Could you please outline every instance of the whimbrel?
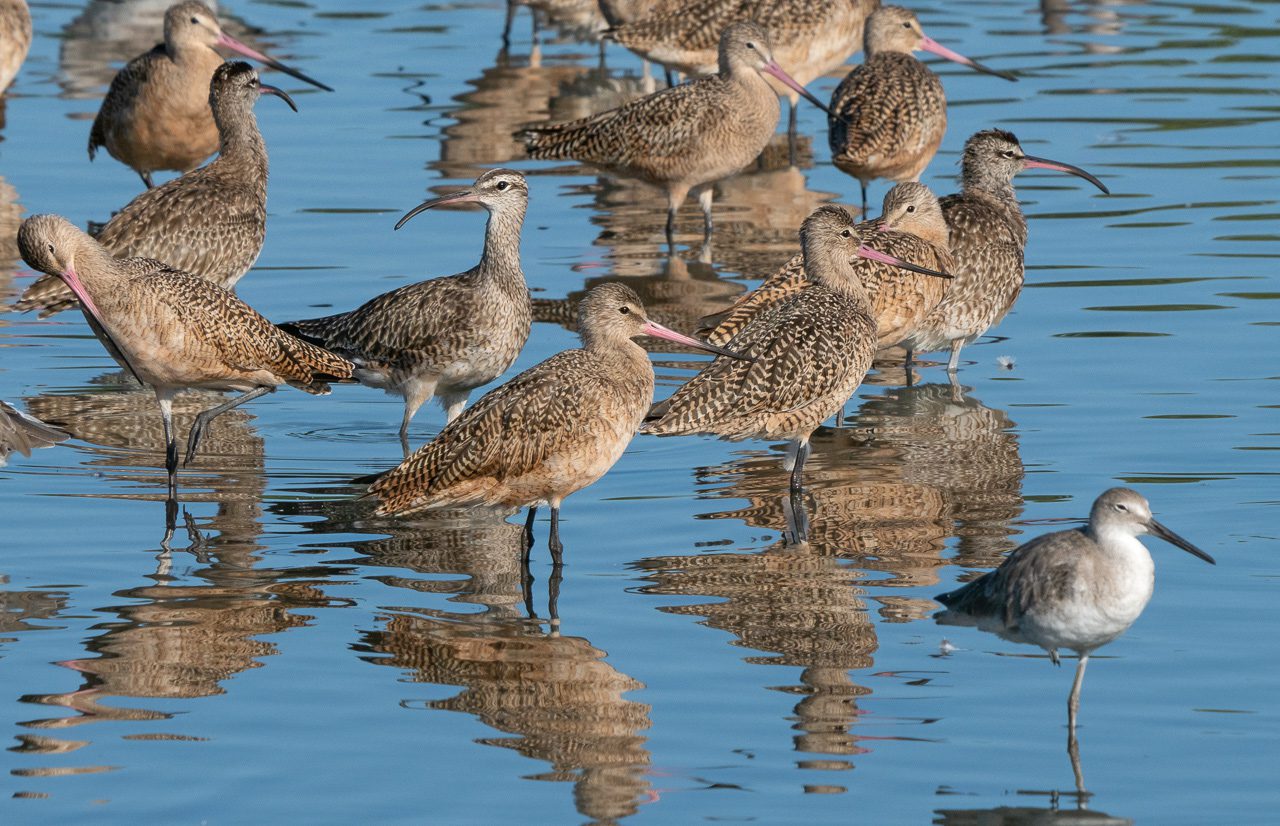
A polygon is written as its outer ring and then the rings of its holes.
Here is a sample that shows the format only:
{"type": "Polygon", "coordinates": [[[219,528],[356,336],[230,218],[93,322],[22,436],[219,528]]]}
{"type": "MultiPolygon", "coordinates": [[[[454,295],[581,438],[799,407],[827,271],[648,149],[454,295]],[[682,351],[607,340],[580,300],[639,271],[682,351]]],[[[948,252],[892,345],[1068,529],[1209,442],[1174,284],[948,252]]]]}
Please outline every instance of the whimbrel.
{"type": "Polygon", "coordinates": [[[176,496],[177,445],[171,426],[173,396],[186,387],[243,393],[198,415],[189,434],[185,463],[193,461],[204,428],[219,415],[287,383],[314,395],[328,393],[328,381],[351,378],[352,363],[281,331],[230,292],[202,278],[178,271],[147,258],[116,258],[99,243],[58,215],[36,215],[23,222],[17,239],[24,260],[33,268],[64,279],[76,296],[92,330],[117,362],[156,393],[166,434],[166,462],[170,499],[176,496]]]}
{"type": "MultiPolygon", "coordinates": [[[[859,225],[865,244],[872,249],[919,266],[912,270],[916,275],[900,272],[903,267],[886,265],[882,260],[861,260],[854,263],[860,282],[869,295],[877,330],[877,349],[898,345],[940,301],[949,282],[934,277],[939,271],[949,274],[953,263],[948,249],[947,230],[937,199],[926,186],[915,181],[894,186],[885,196],[882,217],[859,225]]],[[[725,311],[704,321],[715,326],[707,335],[708,341],[722,345],[731,340],[754,318],[795,293],[802,291],[811,284],[801,253],[794,256],[779,270],[725,311]]]]}
{"type": "Polygon", "coordinates": [[[173,6],[165,14],[164,43],[130,61],[113,80],[92,127],[87,148],[92,161],[99,147],[105,147],[110,155],[135,170],[149,189],[153,186],[152,173],[161,170],[191,171],[219,148],[219,135],[209,106],[208,91],[213,71],[224,61],[214,47],[224,47],[325,90],[333,89],[255,50],[222,31],[215,14],[202,3],[189,0],[173,6]]]}
{"type": "Polygon", "coordinates": [[[20,453],[25,457],[29,457],[33,449],[48,447],[69,438],[69,434],[11,406],[0,400],[0,468],[4,465],[9,455],[15,451],[20,453]]]}
{"type": "Polygon", "coordinates": [[[752,319],[732,339],[731,348],[754,361],[716,359],[664,401],[652,407],[642,431],[660,435],[707,433],[731,440],[754,438],[787,439],[790,443],[786,464],[793,493],[802,488],[802,470],[810,435],[851,396],[869,368],[876,349],[876,324],[871,299],[852,261],[861,257],[899,266],[921,269],[865,246],[866,237],[845,208],[829,205],[818,208],[802,225],[803,267],[810,284],[752,319]]]}
{"type": "Polygon", "coordinates": [[[533,518],[540,503],[551,506],[550,548],[556,565],[560,564],[559,511],[563,499],[600,479],[624,453],[651,402],[655,377],[646,351],[631,339],[648,334],[724,355],[732,354],[670,330],[648,319],[637,295],[618,283],[595,287],[581,302],[578,315],[583,347],[560,352],[491,391],[444,428],[437,437],[371,484],[369,492],[380,500],[377,514],[403,514],[445,506],[480,505],[530,509],[526,526],[526,555],[532,543],[533,518]]]}
{"type": "Polygon", "coordinates": [[[1214,565],[1214,558],[1153,519],[1147,499],[1131,489],[1117,487],[1107,490],[1093,503],[1087,527],[1048,533],[1021,545],[996,569],[958,589],[935,597],[948,609],[934,615],[939,624],[973,626],[1013,642],[1038,646],[1046,650],[1055,665],[1059,664],[1058,648],[1074,650],[1080,656],[1068,702],[1069,741],[1074,742],[1081,687],[1090,653],[1121,636],[1140,615],[1153,593],[1154,561],[1137,537],[1148,532],[1214,565]]]}
{"type": "Polygon", "coordinates": [[[0,0],[0,94],[8,89],[24,62],[30,47],[32,36],[32,23],[29,9],[26,0],[0,0]]]}
{"type": "MultiPolygon", "coordinates": [[[[753,21],[767,30],[776,60],[803,86],[838,68],[862,46],[864,24],[881,0],[698,0],[671,8],[660,7],[638,20],[611,22],[616,28],[608,36],[645,58],[690,75],[713,73],[717,67],[717,34],[734,22],[753,21]]],[[[793,89],[779,89],[791,100],[788,133],[794,151],[798,95],[793,89]]],[[[601,0],[607,19],[609,0],[601,0]]]]}
{"type": "MultiPolygon", "coordinates": [[[[221,63],[212,76],[208,100],[220,135],[220,153],[210,164],[142,193],[112,217],[97,235],[97,241],[116,257],[143,257],[159,260],[177,270],[204,278],[230,291],[256,261],[265,239],[268,155],[252,109],[261,94],[278,95],[296,112],[292,99],[282,90],[260,83],[256,72],[246,62],[221,63]]],[[[76,305],[77,299],[61,278],[46,274],[29,287],[14,307],[21,312],[39,308],[41,319],[76,305]]]]}
{"type": "Polygon", "coordinates": [[[409,422],[424,401],[439,396],[451,423],[462,411],[471,390],[493,381],[512,365],[529,336],[532,314],[529,295],[520,262],[520,236],[528,199],[527,179],[517,171],[499,168],[485,172],[469,188],[421,203],[396,223],[397,230],[418,213],[443,204],[480,203],[489,213],[481,262],[467,272],[408,285],[378,296],[351,312],[280,325],[287,332],[342,355],[356,364],[355,378],[363,384],[404,397],[404,413],[399,435],[407,456],[409,422]]]}
{"type": "Polygon", "coordinates": [[[1016,81],[1015,77],[988,68],[942,46],[925,35],[914,12],[898,6],[886,6],[874,12],[867,21],[865,33],[865,62],[851,71],[833,93],[829,118],[829,139],[833,162],[838,168],[860,181],[864,213],[867,206],[867,183],[879,177],[899,182],[917,180],[936,152],[942,140],[947,124],[946,99],[940,79],[911,53],[920,48],[983,72],[1016,81]]]}
{"type": "Polygon", "coordinates": [[[965,142],[962,163],[963,192],[941,198],[940,204],[949,228],[954,277],[940,303],[916,326],[906,345],[918,353],[949,347],[948,373],[957,371],[961,349],[1004,319],[1018,297],[1024,281],[1024,253],[1027,240],[1027,226],[1012,183],[1014,176],[1027,169],[1050,169],[1082,177],[1109,195],[1108,188],[1087,171],[1067,163],[1026,155],[1014,134],[996,128],[976,133],[965,142]]]}
{"type": "Polygon", "coordinates": [[[720,37],[719,73],[655,93],[608,112],[568,123],[529,127],[518,134],[534,159],[574,158],[610,171],[639,179],[666,190],[668,198],[667,240],[673,244],[675,214],[687,194],[693,191],[703,208],[705,237],[709,238],[712,230],[711,210],[714,182],[743,170],[762,152],[776,128],[780,110],[776,95],[764,78],[771,75],[819,106],[823,105],[776,64],[766,32],[757,24],[745,22],[728,26],[720,37]]]}

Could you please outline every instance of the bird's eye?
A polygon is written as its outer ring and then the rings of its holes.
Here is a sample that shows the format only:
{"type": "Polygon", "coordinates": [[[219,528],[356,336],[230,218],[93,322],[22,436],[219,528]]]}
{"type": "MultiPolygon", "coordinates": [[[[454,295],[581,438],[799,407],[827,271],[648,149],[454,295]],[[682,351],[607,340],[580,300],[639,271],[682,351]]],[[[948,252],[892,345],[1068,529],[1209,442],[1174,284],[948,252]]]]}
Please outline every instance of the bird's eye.
{"type": "Polygon", "coordinates": [[[49,244],[48,245],[48,250],[50,254],[54,254],[55,252],[55,246],[51,243],[49,244]]]}
{"type": "Polygon", "coordinates": [[[846,229],[841,232],[841,237],[848,238],[852,236],[850,229],[846,229]]]}
{"type": "Polygon", "coordinates": [[[1003,157],[1009,159],[1014,158],[1014,153],[1010,150],[1005,150],[998,153],[1003,157]]]}
{"type": "Polygon", "coordinates": [[[916,211],[916,207],[913,205],[908,205],[906,208],[906,212],[909,213],[913,213],[916,211]]]}
{"type": "Polygon", "coordinates": [[[746,45],[747,48],[754,50],[756,49],[756,45],[752,42],[747,42],[746,45]]]}
{"type": "Polygon", "coordinates": [[[1127,512],[1128,508],[1124,504],[1118,503],[1114,506],[1117,511],[1127,512]]]}
{"type": "Polygon", "coordinates": [[[499,181],[495,187],[500,191],[507,189],[510,184],[506,181],[499,181]]]}
{"type": "Polygon", "coordinates": [[[619,307],[619,312],[624,315],[630,314],[630,309],[625,306],[619,307]]]}
{"type": "Polygon", "coordinates": [[[197,17],[193,17],[189,21],[193,24],[197,24],[197,26],[200,22],[198,18],[197,17]]]}
{"type": "Polygon", "coordinates": [[[911,26],[910,22],[905,22],[902,24],[904,28],[909,29],[912,27],[911,26]]]}

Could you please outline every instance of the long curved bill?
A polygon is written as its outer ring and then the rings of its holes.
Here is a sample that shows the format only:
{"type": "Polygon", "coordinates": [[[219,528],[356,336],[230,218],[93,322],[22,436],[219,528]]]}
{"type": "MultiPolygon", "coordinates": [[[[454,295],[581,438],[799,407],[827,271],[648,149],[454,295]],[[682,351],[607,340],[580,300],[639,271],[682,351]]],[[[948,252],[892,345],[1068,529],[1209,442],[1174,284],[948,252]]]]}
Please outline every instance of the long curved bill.
{"type": "Polygon", "coordinates": [[[952,280],[953,276],[947,273],[930,269],[910,263],[894,256],[863,245],[858,248],[858,255],[863,258],[887,264],[921,274],[952,280]]]}
{"type": "Polygon", "coordinates": [[[1082,178],[1093,184],[1105,194],[1110,194],[1109,189],[1097,178],[1083,169],[1070,164],[1028,155],[1024,155],[1024,168],[1038,168],[1059,171],[1074,175],[1082,178]]]}
{"type": "Polygon", "coordinates": [[[960,64],[965,65],[978,71],[1000,77],[1007,80],[1016,82],[1017,78],[1011,74],[990,68],[941,45],[928,36],[924,36],[921,41],[920,48],[960,64]]]}
{"type": "Polygon", "coordinates": [[[72,267],[68,267],[61,275],[62,280],[73,292],[87,311],[102,325],[103,317],[72,267]]]}
{"type": "Polygon", "coordinates": [[[809,92],[797,81],[788,74],[775,61],[771,61],[760,70],[780,81],[826,113],[832,115],[830,108],[809,92]]]}
{"type": "Polygon", "coordinates": [[[394,229],[398,230],[414,217],[422,212],[444,204],[457,203],[480,202],[480,197],[473,189],[469,188],[425,201],[412,209],[401,218],[395,225],[394,229]]]}
{"type": "Polygon", "coordinates": [[[295,113],[299,111],[292,98],[284,91],[281,88],[259,83],[259,93],[276,96],[284,100],[295,113]]]}
{"type": "Polygon", "coordinates": [[[1216,564],[1216,559],[1152,518],[1148,524],[1148,529],[1151,534],[1168,542],[1201,559],[1211,564],[1216,564]]]}
{"type": "Polygon", "coordinates": [[[682,334],[651,320],[646,322],[642,328],[643,334],[654,337],[668,340],[715,354],[743,361],[754,362],[752,358],[699,340],[682,334]]]}
{"type": "Polygon", "coordinates": [[[285,73],[307,83],[326,91],[334,92],[332,88],[251,48],[247,45],[225,33],[221,33],[218,38],[217,45],[227,48],[261,63],[269,67],[285,73]]]}

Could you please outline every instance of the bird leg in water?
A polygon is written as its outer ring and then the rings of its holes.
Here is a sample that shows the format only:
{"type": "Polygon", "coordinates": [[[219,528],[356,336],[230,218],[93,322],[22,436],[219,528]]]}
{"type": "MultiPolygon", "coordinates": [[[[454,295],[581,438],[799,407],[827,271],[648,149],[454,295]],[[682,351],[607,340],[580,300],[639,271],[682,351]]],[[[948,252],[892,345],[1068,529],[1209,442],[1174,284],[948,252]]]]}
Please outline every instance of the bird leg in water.
{"type": "Polygon", "coordinates": [[[713,231],[712,210],[712,205],[714,192],[713,185],[707,184],[699,188],[697,195],[703,214],[704,220],[704,243],[709,242],[713,231]]]}
{"type": "Polygon", "coordinates": [[[807,542],[808,538],[809,521],[802,491],[793,489],[789,491],[783,503],[785,526],[783,537],[785,544],[789,546],[796,545],[807,542]]]}
{"type": "Polygon", "coordinates": [[[667,213],[667,218],[665,230],[666,238],[670,253],[674,256],[674,237],[676,210],[677,206],[669,206],[667,213]]]}
{"type": "Polygon", "coordinates": [[[562,554],[563,548],[559,534],[559,505],[551,505],[551,525],[550,536],[548,546],[552,554],[553,566],[558,567],[563,564],[562,554]]]}
{"type": "MultiPolygon", "coordinates": [[[[168,486],[168,500],[176,506],[176,489],[177,447],[173,432],[172,413],[172,396],[168,394],[163,395],[157,394],[158,402],[161,409],[164,436],[166,443],[166,466],[168,486]]],[[[167,530],[165,539],[166,543],[172,537],[172,524],[170,523],[167,530]]]]}
{"type": "Polygon", "coordinates": [[[963,345],[963,339],[952,340],[950,347],[950,355],[947,366],[947,373],[954,374],[958,369],[960,353],[963,345]]]}
{"type": "Polygon", "coordinates": [[[1070,740],[1074,740],[1075,736],[1077,716],[1079,707],[1081,689],[1089,654],[1080,654],[1071,692],[1068,701],[1068,723],[1070,740]]]}
{"type": "Polygon", "coordinates": [[[548,582],[548,630],[552,636],[559,636],[560,619],[558,612],[558,602],[563,575],[561,566],[553,566],[548,582]]]}
{"type": "Polygon", "coordinates": [[[866,181],[860,181],[861,190],[862,208],[861,218],[865,219],[868,212],[867,189],[866,181]]]}
{"type": "Polygon", "coordinates": [[[788,152],[789,166],[794,167],[798,166],[798,148],[797,115],[798,101],[794,100],[790,100],[788,128],[788,152]]]}
{"type": "Polygon", "coordinates": [[[528,508],[528,513],[524,528],[522,554],[522,558],[524,563],[527,567],[534,542],[533,528],[537,510],[537,506],[532,506],[528,508]]]}
{"type": "Polygon", "coordinates": [[[803,466],[810,452],[808,437],[803,440],[797,440],[790,443],[784,463],[784,469],[790,471],[790,489],[793,493],[801,491],[803,487],[803,466]]]}
{"type": "Polygon", "coordinates": [[[240,405],[269,393],[274,392],[275,388],[270,386],[259,386],[227,402],[204,411],[197,415],[190,432],[184,466],[192,462],[205,428],[216,417],[240,405]]]}
{"type": "Polygon", "coordinates": [[[175,496],[171,495],[166,499],[165,506],[165,531],[160,544],[161,550],[167,553],[171,550],[170,544],[176,528],[176,520],[178,509],[178,505],[175,496]]]}

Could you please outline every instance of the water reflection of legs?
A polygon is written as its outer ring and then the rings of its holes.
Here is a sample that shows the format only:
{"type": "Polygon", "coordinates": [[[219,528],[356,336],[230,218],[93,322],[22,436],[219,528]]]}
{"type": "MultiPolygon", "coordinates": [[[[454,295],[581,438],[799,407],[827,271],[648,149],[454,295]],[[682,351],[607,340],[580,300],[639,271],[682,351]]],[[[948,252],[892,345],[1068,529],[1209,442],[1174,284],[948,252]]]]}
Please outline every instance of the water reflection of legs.
{"type": "Polygon", "coordinates": [[[809,523],[806,506],[804,500],[803,490],[791,489],[783,500],[783,511],[786,526],[783,533],[783,539],[786,545],[791,546],[807,542],[809,523]]]}

